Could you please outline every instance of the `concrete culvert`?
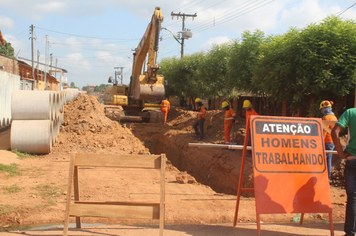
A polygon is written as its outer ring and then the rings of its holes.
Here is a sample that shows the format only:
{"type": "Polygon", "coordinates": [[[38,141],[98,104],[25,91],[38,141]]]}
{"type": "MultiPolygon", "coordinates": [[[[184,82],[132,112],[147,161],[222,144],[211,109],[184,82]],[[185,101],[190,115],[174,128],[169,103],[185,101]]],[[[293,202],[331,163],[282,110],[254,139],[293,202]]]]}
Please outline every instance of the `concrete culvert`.
{"type": "Polygon", "coordinates": [[[38,154],[46,154],[50,153],[52,146],[53,133],[51,127],[51,120],[13,120],[11,128],[11,148],[12,150],[16,149],[21,152],[24,152],[38,154]]]}
{"type": "Polygon", "coordinates": [[[12,97],[12,102],[11,106],[12,114],[12,120],[51,120],[53,113],[53,107],[52,103],[53,99],[53,95],[50,93],[46,93],[42,91],[32,91],[21,90],[17,91],[14,91],[12,97]]]}

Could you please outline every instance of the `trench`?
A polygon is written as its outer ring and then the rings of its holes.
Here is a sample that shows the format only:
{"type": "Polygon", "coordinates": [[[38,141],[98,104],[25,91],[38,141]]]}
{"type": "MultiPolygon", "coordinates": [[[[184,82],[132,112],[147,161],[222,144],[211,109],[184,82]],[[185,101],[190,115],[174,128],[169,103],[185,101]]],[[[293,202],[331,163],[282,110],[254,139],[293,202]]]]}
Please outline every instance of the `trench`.
{"type": "MultiPolygon", "coordinates": [[[[197,182],[208,186],[216,192],[219,193],[236,195],[237,191],[241,166],[242,154],[242,150],[236,150],[188,147],[188,144],[191,134],[187,134],[167,135],[163,133],[158,132],[154,134],[150,133],[150,136],[144,134],[142,127],[142,124],[136,124],[131,126],[132,133],[143,142],[144,146],[149,149],[150,153],[155,154],[166,153],[167,160],[175,167],[182,172],[186,171],[187,173],[195,178],[197,182]]],[[[252,159],[246,159],[245,164],[242,187],[247,188],[253,187],[252,159]]],[[[243,192],[242,195],[247,197],[252,196],[253,192],[243,192]]]]}

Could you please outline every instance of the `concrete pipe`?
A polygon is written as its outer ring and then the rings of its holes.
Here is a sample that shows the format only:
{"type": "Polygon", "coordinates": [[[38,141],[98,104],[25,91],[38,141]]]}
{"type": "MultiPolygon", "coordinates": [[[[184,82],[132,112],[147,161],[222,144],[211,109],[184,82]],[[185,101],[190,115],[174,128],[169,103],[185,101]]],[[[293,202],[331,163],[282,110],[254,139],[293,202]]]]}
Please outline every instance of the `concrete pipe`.
{"type": "Polygon", "coordinates": [[[77,89],[67,89],[63,91],[67,92],[66,93],[66,103],[67,103],[77,97],[79,93],[79,90],[77,89]]]}
{"type": "Polygon", "coordinates": [[[11,109],[12,111],[12,120],[51,120],[53,113],[52,106],[53,96],[51,93],[47,93],[42,91],[33,91],[19,90],[13,92],[12,97],[11,109]]]}
{"type": "Polygon", "coordinates": [[[64,91],[60,91],[62,92],[59,92],[60,98],[60,112],[62,113],[64,110],[64,106],[66,101],[65,98],[66,100],[65,96],[65,92],[64,91]]]}
{"type": "Polygon", "coordinates": [[[52,143],[55,144],[58,138],[60,131],[60,119],[58,116],[56,119],[51,122],[51,123],[53,127],[53,133],[52,137],[53,135],[52,143]]]}
{"type": "Polygon", "coordinates": [[[51,119],[55,119],[59,116],[60,112],[60,100],[59,93],[57,92],[55,92],[54,95],[53,107],[54,111],[54,117],[51,119]]]}
{"type": "Polygon", "coordinates": [[[52,144],[53,146],[56,142],[58,138],[59,132],[58,124],[59,122],[59,118],[56,119],[51,121],[52,131],[52,144]]]}
{"type": "Polygon", "coordinates": [[[51,105],[51,120],[55,119],[59,114],[60,102],[59,93],[56,91],[39,91],[41,92],[48,93],[52,100],[51,105]]]}
{"type": "Polygon", "coordinates": [[[21,152],[31,153],[36,154],[47,154],[51,152],[52,146],[52,135],[51,120],[13,120],[11,130],[11,148],[12,150],[16,149],[21,152]]]}
{"type": "Polygon", "coordinates": [[[64,122],[64,112],[61,112],[59,118],[60,116],[60,124],[61,126],[64,122]]]}

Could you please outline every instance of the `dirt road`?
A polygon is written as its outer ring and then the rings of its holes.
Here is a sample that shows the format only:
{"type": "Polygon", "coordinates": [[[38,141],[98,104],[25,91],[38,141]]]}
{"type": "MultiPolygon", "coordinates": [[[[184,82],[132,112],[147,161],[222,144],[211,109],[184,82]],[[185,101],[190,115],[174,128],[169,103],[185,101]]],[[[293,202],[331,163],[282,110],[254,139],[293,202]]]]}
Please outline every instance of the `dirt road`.
{"type": "MultiPolygon", "coordinates": [[[[50,154],[39,156],[30,156],[19,159],[15,154],[8,151],[0,151],[0,163],[7,165],[15,163],[18,171],[14,173],[0,172],[0,195],[1,199],[0,210],[0,223],[3,230],[12,232],[0,233],[6,235],[62,235],[61,229],[50,229],[39,231],[23,230],[17,231],[11,227],[32,224],[63,224],[67,194],[69,159],[71,152],[124,154],[155,154],[166,153],[168,161],[166,171],[166,225],[165,235],[171,236],[182,235],[256,235],[254,196],[243,196],[240,201],[239,215],[237,228],[232,227],[236,202],[236,186],[239,167],[237,163],[242,154],[237,151],[197,149],[188,149],[187,144],[195,141],[192,131],[192,125],[195,120],[195,112],[175,110],[169,115],[167,124],[127,123],[121,124],[106,118],[102,107],[92,96],[82,96],[65,106],[65,119],[58,140],[50,154]],[[195,181],[183,183],[176,179],[182,174],[195,181]]],[[[125,172],[114,170],[102,170],[97,168],[80,170],[82,179],[80,192],[81,200],[131,201],[154,198],[152,194],[159,190],[157,182],[150,173],[133,171],[125,172]]],[[[327,214],[305,214],[305,223],[301,227],[296,223],[290,223],[297,214],[272,214],[262,216],[262,235],[330,235],[329,224],[325,222],[327,214]]],[[[109,224],[99,227],[87,226],[80,230],[70,229],[70,235],[158,235],[157,222],[147,222],[118,219],[84,218],[82,223],[94,223],[109,224]]],[[[331,186],[330,192],[332,201],[335,235],[342,235],[342,222],[345,210],[345,190],[337,186],[331,186]]],[[[223,121],[219,111],[208,111],[206,142],[215,143],[223,139],[222,127],[223,121]]],[[[246,170],[245,185],[251,184],[251,171],[246,170]]],[[[10,142],[5,140],[8,135],[0,135],[0,143],[10,142]]]]}

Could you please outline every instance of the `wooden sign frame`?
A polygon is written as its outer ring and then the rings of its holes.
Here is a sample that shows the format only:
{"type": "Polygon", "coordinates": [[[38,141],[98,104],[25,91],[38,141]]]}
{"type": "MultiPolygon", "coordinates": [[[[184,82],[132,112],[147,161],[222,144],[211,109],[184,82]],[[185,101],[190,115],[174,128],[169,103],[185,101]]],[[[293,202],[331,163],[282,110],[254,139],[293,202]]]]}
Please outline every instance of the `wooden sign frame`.
{"type": "MultiPolygon", "coordinates": [[[[253,188],[243,188],[242,184],[244,168],[245,163],[248,138],[250,131],[251,124],[251,120],[249,120],[247,123],[246,131],[243,150],[239,180],[239,182],[237,194],[237,198],[235,212],[233,226],[236,226],[237,222],[238,216],[239,203],[242,190],[243,191],[255,191],[255,187],[253,188]]],[[[260,212],[257,208],[257,200],[256,203],[256,214],[257,232],[257,236],[261,235],[260,220],[260,212]]],[[[330,214],[329,215],[330,235],[333,236],[334,234],[333,226],[332,213],[332,209],[330,208],[326,213],[330,214]]],[[[301,212],[300,223],[301,224],[303,223],[304,213],[308,213],[306,212],[301,212]]],[[[324,127],[325,130],[325,123],[322,124],[321,120],[320,118],[320,122],[316,120],[316,123],[319,123],[319,127],[324,127]]],[[[252,119],[255,117],[261,117],[259,116],[252,116],[250,119],[252,119]]],[[[321,135],[321,140],[322,138],[322,133],[318,134],[321,135]]],[[[324,145],[323,139],[322,141],[322,145],[324,145]]],[[[318,129],[321,131],[322,129],[323,128],[318,129]]],[[[325,150],[324,152],[324,158],[325,156],[325,150]]],[[[264,214],[268,214],[265,211],[264,214]]],[[[327,178],[324,180],[327,181],[327,178]]],[[[255,169],[254,167],[254,171],[255,173],[255,169]]],[[[315,121],[316,119],[312,120],[315,121]]],[[[288,119],[287,116],[286,119],[288,119]]]]}
{"type": "Polygon", "coordinates": [[[69,217],[76,217],[76,228],[81,228],[81,217],[106,217],[132,219],[155,219],[159,220],[159,235],[163,236],[163,233],[165,221],[165,174],[166,158],[165,154],[157,155],[125,155],[103,154],[80,154],[74,153],[71,155],[69,172],[67,198],[63,235],[67,236],[68,231],[69,217]],[[78,173],[79,167],[105,167],[128,168],[155,169],[160,169],[160,202],[156,203],[148,202],[102,202],[80,201],[79,190],[79,177],[78,173]],[[74,189],[74,202],[71,201],[72,189],[74,189]]]}

